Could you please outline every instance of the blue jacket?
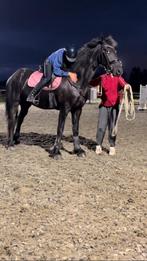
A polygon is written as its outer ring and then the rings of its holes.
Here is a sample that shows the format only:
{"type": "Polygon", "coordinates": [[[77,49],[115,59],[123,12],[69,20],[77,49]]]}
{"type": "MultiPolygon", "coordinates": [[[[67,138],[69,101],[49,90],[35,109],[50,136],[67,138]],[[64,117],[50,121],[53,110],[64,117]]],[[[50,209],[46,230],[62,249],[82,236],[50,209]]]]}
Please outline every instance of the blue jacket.
{"type": "Polygon", "coordinates": [[[63,48],[60,49],[54,52],[49,56],[48,55],[47,61],[50,62],[53,68],[53,73],[57,76],[68,76],[68,72],[65,71],[61,69],[61,68],[63,64],[63,54],[65,49],[63,48]]]}

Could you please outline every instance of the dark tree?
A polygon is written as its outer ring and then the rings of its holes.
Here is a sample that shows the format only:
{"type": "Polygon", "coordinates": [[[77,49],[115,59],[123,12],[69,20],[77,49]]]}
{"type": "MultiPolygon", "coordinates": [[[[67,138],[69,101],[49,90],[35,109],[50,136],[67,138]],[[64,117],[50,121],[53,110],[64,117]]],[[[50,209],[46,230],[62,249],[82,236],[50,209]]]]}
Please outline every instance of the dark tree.
{"type": "Polygon", "coordinates": [[[147,69],[144,69],[142,72],[141,83],[142,85],[146,85],[147,83],[147,69]]]}
{"type": "Polygon", "coordinates": [[[134,93],[135,92],[139,92],[140,90],[140,85],[142,82],[142,73],[140,67],[133,67],[129,77],[129,82],[132,87],[134,93]]]}

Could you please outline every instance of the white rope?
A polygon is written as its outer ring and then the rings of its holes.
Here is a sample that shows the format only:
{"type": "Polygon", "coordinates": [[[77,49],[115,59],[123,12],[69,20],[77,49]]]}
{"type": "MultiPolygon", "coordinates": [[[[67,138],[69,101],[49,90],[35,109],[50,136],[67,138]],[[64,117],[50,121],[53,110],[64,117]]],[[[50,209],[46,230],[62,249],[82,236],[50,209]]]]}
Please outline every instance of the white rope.
{"type": "Polygon", "coordinates": [[[128,83],[125,87],[124,94],[124,104],[126,119],[132,121],[130,120],[134,120],[135,118],[135,109],[133,95],[132,89],[130,85],[128,83]]]}
{"type": "Polygon", "coordinates": [[[117,135],[118,127],[118,122],[124,105],[125,113],[126,120],[130,121],[135,119],[135,109],[133,95],[132,89],[130,85],[128,84],[126,84],[124,88],[124,92],[122,100],[120,104],[119,112],[118,115],[115,126],[114,127],[112,131],[112,136],[116,136],[117,135]]]}

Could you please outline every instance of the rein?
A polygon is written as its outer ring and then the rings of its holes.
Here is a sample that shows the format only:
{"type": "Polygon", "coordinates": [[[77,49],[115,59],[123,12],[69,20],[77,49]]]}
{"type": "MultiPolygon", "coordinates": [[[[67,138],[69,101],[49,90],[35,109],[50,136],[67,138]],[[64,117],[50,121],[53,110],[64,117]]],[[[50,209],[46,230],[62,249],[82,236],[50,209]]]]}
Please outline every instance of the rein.
{"type": "Polygon", "coordinates": [[[79,88],[80,90],[80,84],[78,83],[76,83],[72,81],[71,80],[68,76],[67,78],[68,82],[74,87],[78,90],[79,88]]]}
{"type": "Polygon", "coordinates": [[[135,109],[133,95],[132,89],[130,85],[128,84],[126,84],[124,90],[123,98],[121,102],[118,115],[115,126],[114,127],[112,131],[112,136],[116,136],[117,134],[118,128],[118,124],[120,117],[123,107],[124,105],[125,113],[126,120],[130,121],[135,119],[135,109]],[[130,87],[129,88],[129,89],[126,88],[130,87]]]}
{"type": "MultiPolygon", "coordinates": [[[[85,97],[84,90],[79,87],[81,86],[78,81],[77,83],[72,82],[70,78],[68,76],[67,78],[68,82],[79,92],[80,96],[82,96],[86,102],[87,99],[85,97]]],[[[90,89],[90,85],[86,85],[89,86],[90,89]]]]}

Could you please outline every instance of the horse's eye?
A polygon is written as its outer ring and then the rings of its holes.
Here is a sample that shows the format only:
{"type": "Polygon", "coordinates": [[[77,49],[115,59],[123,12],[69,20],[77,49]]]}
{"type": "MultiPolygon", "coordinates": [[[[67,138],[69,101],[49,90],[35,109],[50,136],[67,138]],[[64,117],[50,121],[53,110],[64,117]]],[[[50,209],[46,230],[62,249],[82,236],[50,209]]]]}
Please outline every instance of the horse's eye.
{"type": "Polygon", "coordinates": [[[107,51],[108,55],[110,52],[108,49],[107,51]]]}

